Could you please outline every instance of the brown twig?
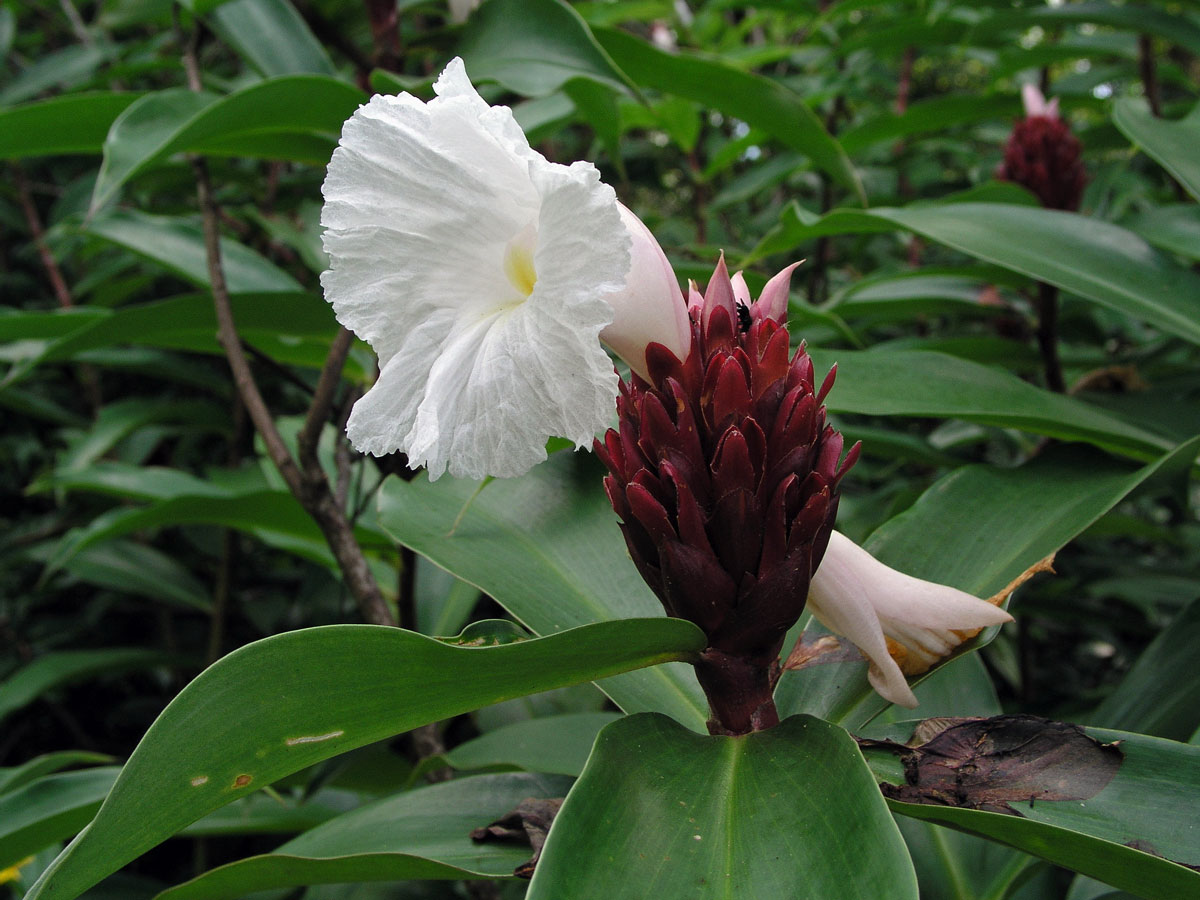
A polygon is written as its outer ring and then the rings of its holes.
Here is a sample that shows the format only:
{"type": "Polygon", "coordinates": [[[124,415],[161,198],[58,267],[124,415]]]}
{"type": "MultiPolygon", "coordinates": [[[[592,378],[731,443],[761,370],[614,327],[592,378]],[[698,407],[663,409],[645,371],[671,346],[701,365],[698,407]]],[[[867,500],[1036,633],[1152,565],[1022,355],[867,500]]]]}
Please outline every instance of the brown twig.
{"type": "Polygon", "coordinates": [[[333,342],[319,377],[303,427],[298,436],[298,451],[300,463],[305,468],[316,461],[316,451],[322,430],[328,421],[347,356],[353,342],[353,333],[342,327],[333,342]]]}
{"type": "Polygon", "coordinates": [[[60,307],[67,310],[75,305],[69,288],[45,239],[45,233],[35,204],[32,197],[29,181],[22,166],[18,162],[13,162],[14,182],[21,207],[39,257],[60,307]]]}
{"type": "MultiPolygon", "coordinates": [[[[356,600],[364,619],[375,624],[394,625],[395,620],[372,574],[343,509],[339,506],[319,465],[301,467],[292,457],[264,400],[251,370],[237,330],[221,259],[219,224],[220,217],[205,160],[198,157],[192,159],[202,220],[208,271],[218,326],[218,340],[225,352],[236,387],[251,421],[262,438],[269,456],[293,494],[319,526],[340,568],[347,587],[356,600]]],[[[199,69],[195,54],[195,30],[184,43],[184,63],[189,85],[194,90],[200,89],[199,69]]]]}
{"type": "MultiPolygon", "coordinates": [[[[45,232],[33,198],[30,184],[22,166],[17,162],[13,162],[14,180],[20,205],[39,257],[59,306],[63,309],[72,309],[75,303],[69,287],[45,238],[45,232]]],[[[94,366],[83,362],[76,373],[93,416],[97,416],[103,404],[99,373],[94,366]]]]}

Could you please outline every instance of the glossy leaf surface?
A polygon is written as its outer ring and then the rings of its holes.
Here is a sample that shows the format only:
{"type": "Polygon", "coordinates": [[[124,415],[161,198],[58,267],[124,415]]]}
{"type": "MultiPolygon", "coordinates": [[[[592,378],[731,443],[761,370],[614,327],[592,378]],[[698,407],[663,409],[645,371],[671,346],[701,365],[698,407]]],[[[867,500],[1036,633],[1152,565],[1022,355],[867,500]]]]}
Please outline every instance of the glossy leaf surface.
{"type": "Polygon", "coordinates": [[[794,717],[774,728],[738,738],[699,736],[663,716],[645,713],[618,721],[601,732],[592,757],[559,813],[530,886],[529,900],[570,897],[576,900],[695,896],[719,898],[774,897],[917,898],[916,880],[902,840],[853,741],[840,728],[810,717],[794,717]]]}
{"type": "Polygon", "coordinates": [[[374,626],[329,626],[290,632],[248,645],[217,662],[189,685],[158,718],[129,759],[96,819],[58,858],[29,893],[28,900],[38,897],[74,898],[91,885],[201,816],[313,763],[420,725],[510,698],[688,656],[703,648],[703,635],[690,623],[662,618],[598,624],[557,635],[491,647],[458,647],[399,629],[374,626]]]}

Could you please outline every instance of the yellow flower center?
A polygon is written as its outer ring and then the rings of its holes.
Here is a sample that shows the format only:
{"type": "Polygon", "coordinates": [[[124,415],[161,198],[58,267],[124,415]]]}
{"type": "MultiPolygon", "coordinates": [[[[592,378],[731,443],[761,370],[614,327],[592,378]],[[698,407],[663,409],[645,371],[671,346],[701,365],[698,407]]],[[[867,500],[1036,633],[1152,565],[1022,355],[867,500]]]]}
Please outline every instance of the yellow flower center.
{"type": "Polygon", "coordinates": [[[532,293],[537,280],[537,276],[533,257],[537,234],[534,226],[530,223],[506,247],[504,258],[504,271],[510,283],[522,298],[528,298],[532,293]]]}

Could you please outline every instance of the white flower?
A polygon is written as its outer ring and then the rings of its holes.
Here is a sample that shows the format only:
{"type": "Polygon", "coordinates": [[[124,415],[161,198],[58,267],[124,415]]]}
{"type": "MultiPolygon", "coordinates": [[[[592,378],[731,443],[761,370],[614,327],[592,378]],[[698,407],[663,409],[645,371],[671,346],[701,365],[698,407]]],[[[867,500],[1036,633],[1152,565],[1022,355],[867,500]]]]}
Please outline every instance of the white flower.
{"type": "Polygon", "coordinates": [[[918,704],[905,678],[905,673],[917,675],[945,657],[982,628],[1012,621],[1012,617],[999,607],[958,590],[905,575],[884,565],[839,532],[833,532],[825,555],[810,583],[808,607],[820,623],[854,643],[869,661],[869,682],[888,701],[911,708],[918,704]]]}
{"type": "Polygon", "coordinates": [[[624,290],[634,242],[613,194],[590,163],[553,164],[532,149],[507,107],[489,107],[471,86],[460,59],[451,62],[433,87],[438,97],[427,104],[409,95],[374,97],[347,121],[324,182],[324,245],[332,263],[321,282],[339,320],[371,345],[379,357],[380,379],[354,407],[346,430],[357,448],[379,456],[400,449],[435,478],[447,470],[460,477],[515,476],[544,459],[546,439],[557,434],[584,446],[610,421],[617,389],[616,374],[597,337],[614,316],[607,298],[624,290]]]}

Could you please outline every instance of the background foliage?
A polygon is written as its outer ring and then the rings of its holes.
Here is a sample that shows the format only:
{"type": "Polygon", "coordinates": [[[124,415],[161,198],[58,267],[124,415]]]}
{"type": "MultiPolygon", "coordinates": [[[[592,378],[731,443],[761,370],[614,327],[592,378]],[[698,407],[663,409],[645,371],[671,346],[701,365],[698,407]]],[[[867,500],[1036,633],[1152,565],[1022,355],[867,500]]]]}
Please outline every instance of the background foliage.
{"type": "MultiPolygon", "coordinates": [[[[922,683],[920,716],[1021,712],[1200,744],[1200,602],[1193,437],[1200,433],[1200,170],[1197,166],[1200,9],[1194,2],[715,2],[490,0],[459,26],[439,2],[320,0],[66,0],[0,5],[0,294],[0,410],[0,876],[19,897],[95,813],[125,759],[168,702],[209,663],[252,641],[304,627],[393,617],[423,635],[455,635],[472,621],[514,619],[481,632],[520,689],[479,691],[477,671],[433,689],[423,668],[406,682],[389,650],[368,666],[355,643],[300,649],[346,675],[337,708],[378,730],[341,755],[315,751],[307,768],[170,826],[184,829],[87,895],[146,898],[216,868],[213,876],[167,897],[236,896],[251,888],[316,897],[521,897],[526,883],[506,877],[528,852],[493,843],[462,859],[457,840],[529,796],[560,797],[583,769],[596,734],[623,712],[658,711],[701,731],[705,708],[687,668],[675,664],[589,681],[694,650],[687,628],[574,633],[504,648],[512,638],[659,612],[625,558],[592,458],[564,453],[523,479],[485,486],[411,479],[401,460],[357,458],[340,434],[349,407],[375,376],[370,350],[342,336],[320,292],[319,188],[342,122],[371,91],[430,94],[431,78],[457,53],[490,101],[510,104],[535,146],[554,160],[590,159],[658,237],[681,275],[703,282],[722,248],[755,288],[786,263],[807,257],[793,282],[791,321],[821,369],[839,363],[830,412],[865,454],[844,489],[839,527],[894,566],[986,595],[1054,549],[1058,576],[1034,580],[1012,600],[1018,624],[922,683]],[[1082,146],[1089,179],[1079,214],[1046,212],[1024,189],[992,179],[1028,81],[1056,97],[1082,146]],[[235,389],[218,335],[193,156],[207,159],[237,335],[298,474],[290,478],[235,389]],[[1053,336],[1068,391],[1049,391],[1036,337],[1041,284],[1056,287],[1061,308],[1053,336]],[[318,504],[331,496],[367,564],[355,583],[318,504]],[[403,711],[436,693],[439,726],[388,737],[430,720],[403,711]],[[574,683],[462,715],[485,703],[574,683]],[[196,85],[180,61],[195,52],[196,85]],[[303,873],[279,854],[309,857],[303,873]]],[[[914,819],[900,819],[924,897],[1084,899],[1120,893],[1031,856],[914,819]]],[[[828,667],[785,678],[780,707],[881,734],[901,715],[829,684],[849,677],[828,667]]],[[[1196,756],[1184,755],[1151,815],[1196,863],[1196,756]]],[[[658,720],[631,717],[599,743],[588,790],[603,795],[606,754],[645,727],[670,754],[689,741],[658,720]]],[[[293,721],[310,705],[265,691],[238,714],[293,721]]],[[[1125,889],[1152,897],[1190,890],[1147,864],[1125,889]]],[[[136,855],[119,833],[92,853],[114,866],[136,855]]],[[[237,696],[249,676],[223,675],[239,656],[209,673],[237,696]]],[[[431,659],[467,650],[421,642],[431,659]]],[[[233,713],[215,706],[205,727],[220,727],[233,713]]]]}

